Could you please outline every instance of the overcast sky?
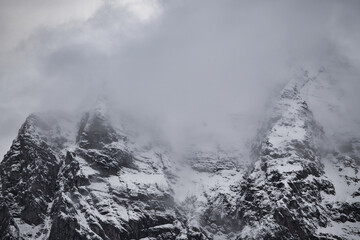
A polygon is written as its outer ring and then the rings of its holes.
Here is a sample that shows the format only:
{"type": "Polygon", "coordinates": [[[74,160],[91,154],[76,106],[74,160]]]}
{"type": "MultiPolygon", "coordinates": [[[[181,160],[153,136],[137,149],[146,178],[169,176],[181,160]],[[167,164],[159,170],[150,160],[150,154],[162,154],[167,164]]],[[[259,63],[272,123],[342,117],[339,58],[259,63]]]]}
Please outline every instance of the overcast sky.
{"type": "MultiPolygon", "coordinates": [[[[152,118],[163,126],[169,134],[177,134],[184,129],[178,126],[195,126],[206,121],[215,123],[210,131],[227,131],[221,128],[223,117],[237,112],[250,117],[261,115],[268,101],[292,76],[292,69],[301,66],[320,66],[339,61],[345,62],[353,68],[350,79],[344,87],[358,93],[357,75],[360,64],[360,1],[353,0],[343,1],[287,1],[191,0],[71,0],[57,1],[35,0],[1,0],[0,8],[0,156],[5,154],[23,121],[30,113],[52,109],[60,109],[70,111],[81,111],[90,107],[100,95],[107,95],[111,103],[119,109],[131,111],[136,115],[152,118]]],[[[353,112],[359,113],[359,107],[354,103],[353,112]]],[[[337,77],[347,77],[343,70],[337,77]]]]}

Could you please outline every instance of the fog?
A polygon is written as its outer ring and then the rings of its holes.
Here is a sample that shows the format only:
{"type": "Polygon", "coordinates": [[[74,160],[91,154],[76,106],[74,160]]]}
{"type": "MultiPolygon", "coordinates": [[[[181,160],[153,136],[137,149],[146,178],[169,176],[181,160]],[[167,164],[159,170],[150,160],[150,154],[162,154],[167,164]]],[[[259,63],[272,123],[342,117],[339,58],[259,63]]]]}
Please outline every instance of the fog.
{"type": "MultiPolygon", "coordinates": [[[[112,115],[120,115],[125,112],[153,124],[173,143],[204,136],[215,136],[222,141],[232,141],[239,133],[234,133],[229,126],[229,117],[237,113],[242,138],[249,138],[254,132],[252,124],[262,120],[266,111],[283,86],[294,76],[294,69],[311,67],[316,69],[325,66],[331,73],[331,81],[338,91],[340,97],[337,116],[341,113],[348,116],[347,132],[359,123],[360,115],[359,103],[360,35],[360,1],[245,1],[227,0],[223,1],[207,0],[192,1],[188,0],[80,1],[74,5],[72,1],[55,2],[33,1],[31,5],[23,1],[5,1],[0,11],[0,113],[0,155],[5,154],[26,116],[32,112],[59,109],[72,112],[80,112],[92,107],[100,96],[107,96],[112,115]]],[[[333,116],[331,111],[322,111],[324,104],[313,103],[315,114],[330,130],[343,124],[344,118],[333,116]]],[[[323,93],[325,103],[333,98],[332,93],[323,93]]]]}

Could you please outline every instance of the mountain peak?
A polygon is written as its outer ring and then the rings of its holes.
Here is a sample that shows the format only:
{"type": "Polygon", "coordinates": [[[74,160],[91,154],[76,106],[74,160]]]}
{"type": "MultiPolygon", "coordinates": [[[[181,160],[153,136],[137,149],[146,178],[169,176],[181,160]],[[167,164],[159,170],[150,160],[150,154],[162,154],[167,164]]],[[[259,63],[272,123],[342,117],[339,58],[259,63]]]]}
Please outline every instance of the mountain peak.
{"type": "Polygon", "coordinates": [[[93,109],[93,110],[89,111],[92,112],[94,114],[96,114],[98,116],[103,116],[105,119],[108,114],[108,98],[104,95],[100,95],[97,100],[93,109]]]}

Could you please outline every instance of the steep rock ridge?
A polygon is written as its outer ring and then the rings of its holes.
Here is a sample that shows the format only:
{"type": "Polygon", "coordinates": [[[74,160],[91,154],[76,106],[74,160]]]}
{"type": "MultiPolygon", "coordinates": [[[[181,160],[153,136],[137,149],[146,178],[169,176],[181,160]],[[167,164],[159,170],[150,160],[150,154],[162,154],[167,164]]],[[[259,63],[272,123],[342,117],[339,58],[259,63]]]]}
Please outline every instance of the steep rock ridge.
{"type": "MultiPolygon", "coordinates": [[[[186,204],[193,209],[201,209],[200,225],[215,239],[359,239],[360,228],[359,215],[360,209],[359,182],[360,178],[359,169],[360,146],[358,138],[352,138],[337,146],[323,146],[330,143],[329,138],[315,119],[306,101],[309,97],[308,92],[315,84],[322,84],[326,80],[324,74],[325,69],[321,68],[315,75],[305,71],[285,87],[271,117],[260,132],[258,142],[254,144],[254,152],[255,161],[253,169],[246,174],[246,166],[241,166],[239,175],[227,173],[227,178],[222,178],[220,182],[229,183],[225,188],[214,187],[214,194],[204,194],[209,202],[202,206],[195,197],[187,199],[186,204]]],[[[229,164],[223,164],[216,155],[208,151],[203,154],[196,154],[200,161],[195,161],[195,169],[199,171],[197,164],[201,165],[200,173],[207,169],[214,170],[228,168],[229,164]],[[214,162],[219,163],[215,168],[211,167],[214,162]]],[[[214,174],[210,179],[216,179],[221,174],[214,174]]],[[[313,93],[318,98],[322,94],[313,93]]]]}
{"type": "Polygon", "coordinates": [[[115,174],[123,167],[130,167],[132,163],[132,156],[117,145],[112,144],[120,141],[120,144],[124,144],[125,137],[117,133],[111,125],[102,108],[96,108],[93,112],[85,114],[81,120],[76,142],[78,146],[76,150],[78,154],[82,156],[87,162],[91,163],[91,166],[96,169],[108,174],[115,174]]]}
{"type": "Polygon", "coordinates": [[[170,166],[174,165],[163,150],[136,144],[122,132],[114,129],[102,108],[98,108],[84,115],[74,131],[76,124],[67,122],[59,116],[37,114],[29,116],[20,130],[17,138],[1,164],[1,191],[0,204],[1,210],[0,221],[1,239],[143,239],[207,239],[200,229],[188,227],[187,220],[178,209],[173,198],[173,191],[170,185],[168,176],[174,177],[170,166]]]}
{"type": "MultiPolygon", "coordinates": [[[[0,196],[0,239],[3,240],[7,239],[11,240],[15,240],[20,238],[19,233],[19,229],[13,218],[10,213],[8,207],[3,198],[1,194],[0,196]]],[[[0,192],[1,190],[1,184],[0,186],[0,192]]]]}
{"type": "Polygon", "coordinates": [[[73,149],[68,149],[67,155],[65,159],[65,166],[62,172],[62,190],[54,204],[53,210],[54,214],[54,223],[51,228],[49,239],[137,239],[147,237],[157,237],[161,239],[175,239],[183,227],[177,216],[170,189],[162,169],[162,165],[157,156],[154,152],[132,152],[126,145],[126,138],[117,134],[101,111],[96,110],[85,115],[81,122],[76,144],[73,149]]]}
{"type": "Polygon", "coordinates": [[[254,168],[242,185],[241,196],[238,200],[237,214],[243,225],[243,229],[239,239],[310,239],[318,226],[326,226],[327,220],[322,206],[320,192],[324,191],[330,194],[334,192],[334,187],[328,180],[318,178],[324,173],[323,166],[320,161],[320,156],[318,151],[318,143],[323,133],[321,129],[314,120],[312,114],[307,105],[300,95],[298,84],[294,80],[283,91],[273,116],[269,122],[273,123],[262,142],[259,151],[259,159],[255,164],[254,168]]]}
{"type": "Polygon", "coordinates": [[[258,159],[255,163],[254,168],[240,185],[240,197],[237,202],[237,214],[242,226],[241,234],[236,239],[359,239],[360,226],[358,212],[360,212],[359,199],[357,195],[359,176],[357,159],[359,158],[358,141],[354,139],[337,150],[332,147],[324,148],[323,144],[327,142],[324,131],[315,120],[305,100],[306,95],[302,90],[317,80],[323,70],[314,77],[310,77],[307,72],[300,78],[289,83],[282,93],[273,115],[267,124],[267,130],[262,136],[256,155],[258,159]]]}
{"type": "Polygon", "coordinates": [[[67,143],[66,132],[63,132],[57,120],[59,116],[51,117],[46,114],[32,114],[26,120],[20,129],[17,137],[14,141],[9,151],[5,156],[0,166],[0,171],[2,190],[2,203],[5,209],[7,208],[10,216],[7,222],[13,226],[13,229],[18,227],[22,230],[20,236],[25,239],[32,238],[39,238],[47,232],[43,229],[47,222],[47,217],[50,205],[58,188],[57,183],[57,177],[60,167],[61,150],[67,143]]]}

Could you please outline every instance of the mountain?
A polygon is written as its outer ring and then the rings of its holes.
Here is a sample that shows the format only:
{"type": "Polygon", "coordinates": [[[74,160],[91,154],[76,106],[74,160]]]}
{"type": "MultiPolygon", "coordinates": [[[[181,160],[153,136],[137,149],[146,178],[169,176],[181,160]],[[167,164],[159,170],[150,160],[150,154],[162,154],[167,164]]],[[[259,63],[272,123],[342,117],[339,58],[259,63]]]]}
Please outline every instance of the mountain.
{"type": "Polygon", "coordinates": [[[182,156],[175,155],[167,145],[155,139],[142,140],[144,133],[134,133],[125,125],[114,125],[101,104],[79,118],[57,113],[40,113],[30,115],[25,121],[11,147],[0,164],[0,239],[72,239],[76,240],[91,239],[195,239],[360,239],[360,172],[360,138],[352,137],[332,146],[326,131],[316,119],[308,102],[314,101],[309,94],[309,89],[314,93],[316,84],[321,83],[321,71],[311,77],[306,71],[286,85],[270,114],[245,152],[244,146],[234,147],[225,146],[214,142],[202,145],[192,144],[182,156]]]}

